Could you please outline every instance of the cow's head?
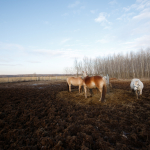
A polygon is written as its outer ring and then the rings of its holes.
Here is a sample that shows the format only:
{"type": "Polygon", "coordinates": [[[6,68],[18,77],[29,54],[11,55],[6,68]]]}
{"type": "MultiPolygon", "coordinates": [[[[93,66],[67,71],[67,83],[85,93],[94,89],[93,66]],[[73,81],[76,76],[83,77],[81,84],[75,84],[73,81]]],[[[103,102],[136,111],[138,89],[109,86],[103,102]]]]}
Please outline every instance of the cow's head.
{"type": "Polygon", "coordinates": [[[83,78],[87,77],[88,75],[86,74],[88,73],[83,71],[83,78]]]}
{"type": "Polygon", "coordinates": [[[136,81],[133,86],[134,87],[134,91],[139,90],[140,85],[138,81],[136,81]]]}

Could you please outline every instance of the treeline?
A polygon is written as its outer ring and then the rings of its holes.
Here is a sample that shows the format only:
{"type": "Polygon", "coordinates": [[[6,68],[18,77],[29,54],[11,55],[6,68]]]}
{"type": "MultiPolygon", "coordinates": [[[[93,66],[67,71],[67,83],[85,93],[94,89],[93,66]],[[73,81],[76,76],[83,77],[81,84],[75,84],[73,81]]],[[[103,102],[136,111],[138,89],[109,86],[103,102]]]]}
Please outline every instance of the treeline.
{"type": "Polygon", "coordinates": [[[119,78],[127,78],[125,79],[132,78],[150,78],[150,49],[146,49],[148,50],[143,50],[136,52],[132,52],[125,54],[127,55],[119,54],[111,56],[103,57],[105,58],[99,57],[93,59],[86,57],[81,61],[79,61],[76,59],[75,58],[74,66],[71,68],[67,68],[65,69],[66,73],[76,73],[77,77],[80,74],[82,74],[82,71],[87,71],[88,74],[93,75],[105,75],[109,74],[110,77],[119,78]]]}
{"type": "MultiPolygon", "coordinates": [[[[0,78],[4,78],[13,77],[49,77],[62,76],[66,76],[66,74],[38,74],[35,73],[31,74],[24,74],[10,75],[0,75],[0,78]]],[[[67,74],[67,76],[71,76],[73,74],[67,74]]]]}

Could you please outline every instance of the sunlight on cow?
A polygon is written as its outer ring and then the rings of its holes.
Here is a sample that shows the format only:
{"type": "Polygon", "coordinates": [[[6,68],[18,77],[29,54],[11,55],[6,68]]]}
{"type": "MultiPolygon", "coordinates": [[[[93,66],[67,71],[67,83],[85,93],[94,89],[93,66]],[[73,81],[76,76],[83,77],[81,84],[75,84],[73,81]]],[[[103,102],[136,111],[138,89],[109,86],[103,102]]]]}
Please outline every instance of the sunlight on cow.
{"type": "Polygon", "coordinates": [[[136,92],[135,93],[138,100],[138,96],[141,95],[142,95],[142,91],[144,87],[143,83],[139,80],[141,79],[134,78],[133,80],[132,78],[130,85],[132,92],[136,92]]]}

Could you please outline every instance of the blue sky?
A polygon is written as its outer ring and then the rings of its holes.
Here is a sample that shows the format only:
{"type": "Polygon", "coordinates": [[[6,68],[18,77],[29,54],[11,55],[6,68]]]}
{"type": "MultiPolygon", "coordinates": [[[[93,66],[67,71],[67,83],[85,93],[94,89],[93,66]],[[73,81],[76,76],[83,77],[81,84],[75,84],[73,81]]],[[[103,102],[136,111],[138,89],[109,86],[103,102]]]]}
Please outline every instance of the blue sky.
{"type": "Polygon", "coordinates": [[[140,50],[150,48],[150,0],[128,0],[124,1],[114,0],[81,0],[77,1],[71,0],[29,0],[0,0],[0,74],[34,74],[32,73],[42,74],[65,73],[65,67],[73,67],[75,58],[81,60],[85,57],[93,58],[100,57],[106,57],[110,55],[121,53],[125,54],[131,51],[135,52],[140,50]]]}

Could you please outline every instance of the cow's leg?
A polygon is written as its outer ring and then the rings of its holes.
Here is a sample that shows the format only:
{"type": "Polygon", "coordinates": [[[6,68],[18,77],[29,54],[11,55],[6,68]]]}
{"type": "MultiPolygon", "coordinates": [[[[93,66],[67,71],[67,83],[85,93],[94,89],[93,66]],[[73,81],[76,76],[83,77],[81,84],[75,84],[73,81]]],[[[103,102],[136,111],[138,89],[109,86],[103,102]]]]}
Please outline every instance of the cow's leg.
{"type": "Polygon", "coordinates": [[[135,91],[136,95],[136,96],[138,100],[138,91],[137,90],[135,91]]]}
{"type": "Polygon", "coordinates": [[[94,90],[90,89],[89,88],[91,96],[93,96],[93,91],[94,90]]]}
{"type": "Polygon", "coordinates": [[[87,98],[87,89],[85,84],[84,86],[85,94],[85,98],[87,98]]]}
{"type": "Polygon", "coordinates": [[[97,88],[96,87],[97,93],[98,94],[99,89],[97,88]]]}
{"type": "Polygon", "coordinates": [[[139,97],[140,94],[140,91],[138,89],[137,93],[139,97]]]}
{"type": "Polygon", "coordinates": [[[142,88],[140,91],[140,95],[142,95],[142,88]]]}
{"type": "Polygon", "coordinates": [[[99,101],[101,101],[102,97],[102,88],[98,88],[100,92],[100,97],[99,101]]]}
{"type": "Polygon", "coordinates": [[[82,86],[82,92],[84,92],[84,86],[82,86]]]}
{"type": "Polygon", "coordinates": [[[81,90],[81,85],[79,85],[79,94],[81,90]]]}
{"type": "Polygon", "coordinates": [[[69,90],[71,93],[71,84],[69,84],[69,90]]]}
{"type": "Polygon", "coordinates": [[[82,84],[80,90],[81,93],[84,92],[84,86],[82,84]]]}

